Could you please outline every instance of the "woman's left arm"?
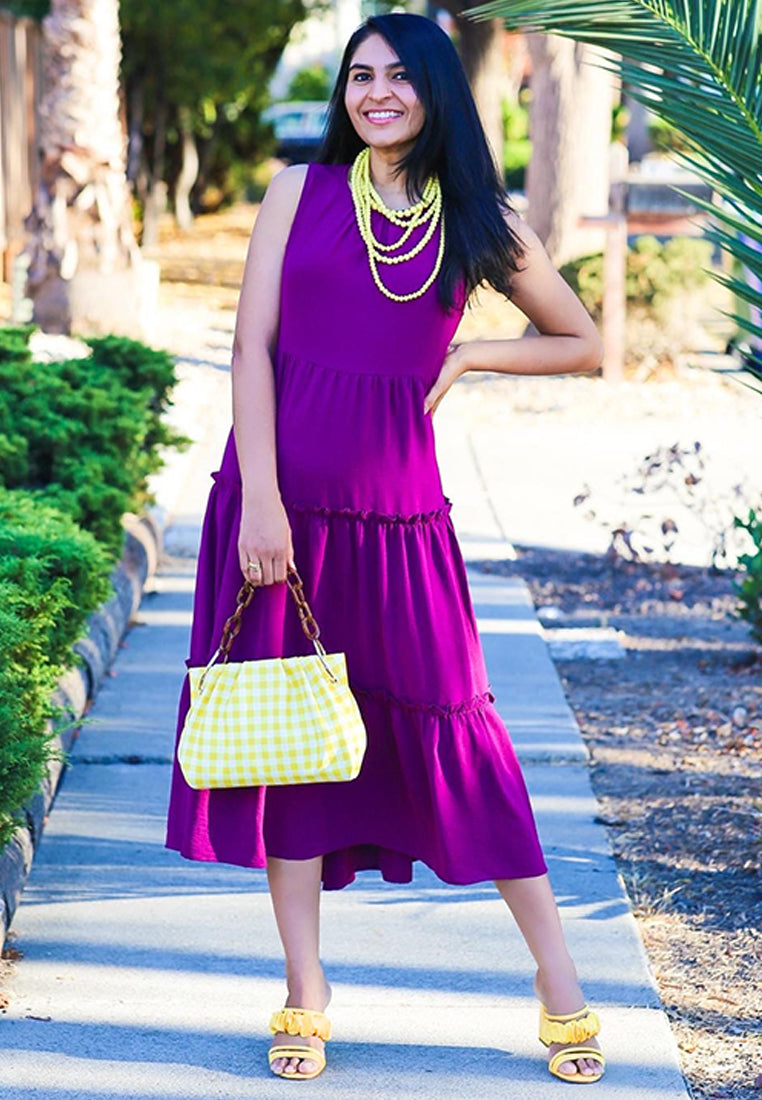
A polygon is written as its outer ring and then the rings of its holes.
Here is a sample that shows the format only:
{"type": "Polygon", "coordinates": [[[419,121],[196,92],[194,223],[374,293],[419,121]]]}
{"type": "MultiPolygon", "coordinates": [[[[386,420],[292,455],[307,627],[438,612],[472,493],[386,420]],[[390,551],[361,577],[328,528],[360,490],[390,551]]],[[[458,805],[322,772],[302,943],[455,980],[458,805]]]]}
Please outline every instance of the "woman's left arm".
{"type": "Polygon", "coordinates": [[[445,359],[437,381],[426,396],[425,412],[434,411],[446,392],[459,376],[471,370],[492,371],[508,374],[537,375],[591,372],[599,366],[603,355],[603,343],[595,324],[580,300],[553,265],[537,234],[515,213],[508,214],[508,225],[520,239],[525,250],[520,270],[513,275],[511,300],[534,325],[540,334],[512,339],[474,340],[452,346],[445,359]]]}

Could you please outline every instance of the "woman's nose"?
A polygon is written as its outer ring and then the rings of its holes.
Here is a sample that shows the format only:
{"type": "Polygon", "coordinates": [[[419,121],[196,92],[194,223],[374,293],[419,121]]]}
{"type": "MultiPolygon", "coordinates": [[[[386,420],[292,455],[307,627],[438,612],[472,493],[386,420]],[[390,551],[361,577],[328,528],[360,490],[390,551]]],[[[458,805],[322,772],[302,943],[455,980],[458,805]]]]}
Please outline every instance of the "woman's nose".
{"type": "Polygon", "coordinates": [[[389,98],[390,94],[391,94],[387,84],[382,79],[377,82],[375,80],[369,89],[368,96],[374,100],[383,100],[389,98]]]}

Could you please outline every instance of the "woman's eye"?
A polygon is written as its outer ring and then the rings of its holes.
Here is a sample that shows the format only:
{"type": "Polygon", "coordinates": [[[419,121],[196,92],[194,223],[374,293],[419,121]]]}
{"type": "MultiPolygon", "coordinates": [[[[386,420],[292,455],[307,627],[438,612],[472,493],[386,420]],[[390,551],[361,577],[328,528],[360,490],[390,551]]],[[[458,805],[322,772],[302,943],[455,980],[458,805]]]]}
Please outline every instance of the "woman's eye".
{"type": "MultiPolygon", "coordinates": [[[[352,78],[353,82],[359,82],[371,74],[359,72],[354,74],[352,78]]],[[[403,70],[399,70],[393,74],[393,78],[401,77],[405,80],[408,80],[408,76],[407,72],[403,70]]]]}

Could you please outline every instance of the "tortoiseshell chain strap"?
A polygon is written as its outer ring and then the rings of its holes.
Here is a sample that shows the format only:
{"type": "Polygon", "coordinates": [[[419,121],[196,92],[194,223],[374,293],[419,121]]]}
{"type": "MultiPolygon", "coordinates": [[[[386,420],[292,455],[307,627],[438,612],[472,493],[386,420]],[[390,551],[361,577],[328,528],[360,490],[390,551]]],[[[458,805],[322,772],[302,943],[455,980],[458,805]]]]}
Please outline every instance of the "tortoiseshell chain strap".
{"type": "MultiPolygon", "coordinates": [[[[303,631],[312,642],[317,655],[332,681],[336,682],[337,678],[325,661],[326,651],[319,639],[320,631],[304,594],[302,579],[296,569],[288,565],[286,581],[295,601],[303,631]]],[[[246,579],[236,597],[236,609],[224,624],[220,645],[210,661],[207,669],[212,666],[220,655],[224,658],[222,663],[227,663],[232,644],[241,627],[243,613],[250,603],[258,587],[246,579]]]]}

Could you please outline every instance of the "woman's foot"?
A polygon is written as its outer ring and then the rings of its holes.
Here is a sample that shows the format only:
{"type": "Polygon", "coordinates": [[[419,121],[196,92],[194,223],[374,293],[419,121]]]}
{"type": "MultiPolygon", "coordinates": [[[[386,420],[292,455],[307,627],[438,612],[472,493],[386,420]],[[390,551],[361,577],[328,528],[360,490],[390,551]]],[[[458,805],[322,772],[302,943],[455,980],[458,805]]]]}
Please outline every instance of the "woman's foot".
{"type": "MultiPolygon", "coordinates": [[[[321,971],[318,978],[309,982],[289,982],[285,1007],[302,1007],[324,1012],[331,999],[331,988],[321,971]]],[[[276,1076],[298,1076],[312,1073],[317,1070],[320,1063],[316,1059],[292,1057],[284,1057],[273,1060],[271,1068],[276,1076]]],[[[291,1035],[283,1032],[278,1032],[273,1035],[272,1046],[277,1045],[302,1046],[315,1048],[324,1051],[324,1041],[317,1036],[304,1037],[291,1035]]]]}
{"type": "MultiPolygon", "coordinates": [[[[564,972],[560,970],[549,973],[538,969],[534,981],[534,990],[539,1000],[551,1014],[569,1014],[582,1009],[586,1002],[574,969],[564,972]]],[[[561,1063],[557,1068],[562,1073],[572,1076],[598,1076],[603,1072],[600,1064],[593,1058],[577,1057],[561,1063]]],[[[549,1046],[549,1059],[557,1052],[573,1044],[554,1043],[549,1046]]],[[[601,1049],[594,1036],[585,1040],[585,1045],[601,1049]]]]}

